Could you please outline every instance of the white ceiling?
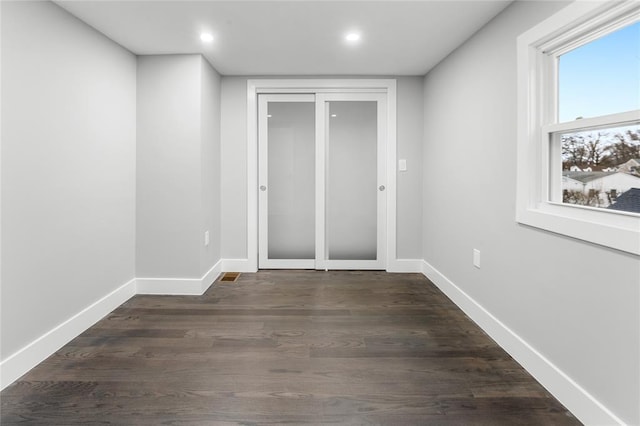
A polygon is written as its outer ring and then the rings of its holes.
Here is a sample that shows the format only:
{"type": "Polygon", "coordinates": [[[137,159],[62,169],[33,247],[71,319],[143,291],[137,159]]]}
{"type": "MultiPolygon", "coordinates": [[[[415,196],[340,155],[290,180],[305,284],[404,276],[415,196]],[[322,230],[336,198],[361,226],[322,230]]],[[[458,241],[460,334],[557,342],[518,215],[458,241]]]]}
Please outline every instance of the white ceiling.
{"type": "Polygon", "coordinates": [[[57,4],[137,55],[159,54],[202,53],[222,75],[423,75],[502,10],[511,2],[506,0],[438,1],[214,1],[97,1],[57,0],[57,4]],[[361,32],[363,38],[356,46],[344,42],[345,33],[354,30],[361,32]],[[211,32],[216,39],[208,45],[201,42],[199,36],[202,31],[211,32]]]}

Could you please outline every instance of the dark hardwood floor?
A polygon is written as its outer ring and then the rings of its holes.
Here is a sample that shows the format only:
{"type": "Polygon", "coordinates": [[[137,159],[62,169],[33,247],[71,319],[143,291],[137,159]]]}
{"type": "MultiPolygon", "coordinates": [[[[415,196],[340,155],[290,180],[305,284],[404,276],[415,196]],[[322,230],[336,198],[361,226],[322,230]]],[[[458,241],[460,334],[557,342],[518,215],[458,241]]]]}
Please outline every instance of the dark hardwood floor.
{"type": "Polygon", "coordinates": [[[256,274],[242,274],[236,282],[216,282],[204,296],[136,296],[0,393],[2,425],[25,424],[60,425],[83,424],[153,425],[266,424],[502,425],[580,425],[570,413],[425,278],[417,274],[389,274],[381,272],[262,271],[256,274]]]}

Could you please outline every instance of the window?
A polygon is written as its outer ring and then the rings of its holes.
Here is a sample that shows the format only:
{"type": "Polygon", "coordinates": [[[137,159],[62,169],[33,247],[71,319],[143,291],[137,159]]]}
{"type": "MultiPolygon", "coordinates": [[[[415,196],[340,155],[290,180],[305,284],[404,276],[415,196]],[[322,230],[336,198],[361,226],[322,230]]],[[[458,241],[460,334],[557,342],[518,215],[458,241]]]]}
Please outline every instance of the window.
{"type": "Polygon", "coordinates": [[[640,7],[637,2],[627,1],[619,3],[576,2],[520,36],[518,42],[518,168],[517,221],[529,225],[640,255],[640,7]]]}
{"type": "Polygon", "coordinates": [[[619,29],[558,55],[558,122],[565,122],[583,118],[600,116],[640,109],[640,22],[628,24],[624,19],[619,29]]]}
{"type": "Polygon", "coordinates": [[[561,184],[550,188],[551,200],[569,204],[610,209],[623,212],[640,214],[640,170],[633,166],[640,161],[640,127],[637,122],[632,124],[620,127],[553,133],[551,137],[552,144],[560,144],[561,169],[562,173],[561,184]],[[622,201],[637,198],[637,203],[622,201]],[[623,197],[617,201],[618,193],[623,197]]]}

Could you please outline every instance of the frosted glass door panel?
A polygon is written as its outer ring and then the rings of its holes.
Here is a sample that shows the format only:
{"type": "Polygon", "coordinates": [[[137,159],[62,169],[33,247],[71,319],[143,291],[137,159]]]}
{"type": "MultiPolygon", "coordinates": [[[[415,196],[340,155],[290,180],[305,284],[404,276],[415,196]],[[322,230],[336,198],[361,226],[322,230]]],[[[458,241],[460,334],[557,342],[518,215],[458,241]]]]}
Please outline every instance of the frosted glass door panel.
{"type": "Polygon", "coordinates": [[[327,112],[327,140],[326,243],[329,260],[377,260],[377,138],[378,132],[377,113],[377,101],[329,101],[327,112]]]}
{"type": "Polygon", "coordinates": [[[315,104],[311,102],[268,102],[268,149],[268,259],[315,259],[315,104]]]}

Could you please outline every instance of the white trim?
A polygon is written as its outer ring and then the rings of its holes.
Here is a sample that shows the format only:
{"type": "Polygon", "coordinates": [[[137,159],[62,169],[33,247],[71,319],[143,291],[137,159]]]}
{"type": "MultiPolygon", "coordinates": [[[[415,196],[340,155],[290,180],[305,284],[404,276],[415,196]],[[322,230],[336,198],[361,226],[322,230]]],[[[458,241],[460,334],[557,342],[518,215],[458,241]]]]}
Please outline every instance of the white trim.
{"type": "Polygon", "coordinates": [[[343,93],[320,93],[316,97],[316,169],[316,269],[358,269],[385,270],[387,266],[387,222],[386,217],[388,213],[387,204],[388,192],[378,190],[380,186],[388,186],[388,162],[386,162],[388,132],[387,93],[343,93]],[[330,143],[330,116],[329,106],[332,101],[367,101],[376,103],[376,177],[374,190],[376,199],[376,252],[377,256],[375,260],[330,260],[329,255],[329,248],[327,214],[330,209],[330,198],[327,193],[330,143]]]}
{"type": "MultiPolygon", "coordinates": [[[[269,103],[284,102],[313,104],[312,116],[315,120],[316,95],[312,94],[301,94],[259,94],[258,99],[258,181],[259,188],[265,187],[265,190],[259,189],[258,194],[258,266],[262,269],[315,269],[315,259],[272,259],[268,258],[269,248],[269,195],[271,191],[271,183],[269,179],[269,148],[270,144],[268,126],[269,118],[269,103]]],[[[314,126],[313,139],[314,151],[317,144],[314,126]]]]}
{"type": "Polygon", "coordinates": [[[387,121],[388,125],[387,130],[387,150],[386,154],[387,168],[387,183],[386,187],[387,195],[387,209],[386,244],[387,248],[386,259],[387,270],[392,263],[397,261],[397,193],[397,112],[396,114],[397,101],[396,80],[391,80],[387,88],[387,113],[388,117],[387,121]]]}
{"type": "Polygon", "coordinates": [[[113,291],[87,307],[61,324],[55,327],[24,347],[0,362],[0,390],[9,385],[43,361],[73,339],[135,295],[140,294],[173,295],[202,295],[215,281],[222,272],[223,260],[219,260],[201,279],[189,279],[135,278],[113,291]]]}
{"type": "Polygon", "coordinates": [[[138,290],[138,294],[147,295],[196,295],[201,294],[201,280],[197,278],[185,279],[187,278],[137,278],[136,282],[138,290]]]}
{"type": "Polygon", "coordinates": [[[200,278],[136,278],[137,294],[158,295],[202,295],[211,285],[215,281],[222,271],[222,260],[219,260],[211,269],[200,278]]]}
{"type": "Polygon", "coordinates": [[[240,272],[253,273],[257,272],[257,261],[254,265],[249,259],[222,259],[222,272],[240,272]]]}
{"type": "Polygon", "coordinates": [[[136,280],[133,279],[82,310],[73,316],[36,339],[24,347],[0,362],[0,390],[5,388],[58,350],[136,294],[136,280]]]}
{"type": "Polygon", "coordinates": [[[594,397],[525,340],[508,327],[434,267],[427,262],[423,261],[423,274],[433,283],[483,330],[492,338],[582,422],[588,425],[624,425],[624,422],[594,397]]]}
{"type": "Polygon", "coordinates": [[[328,259],[324,261],[324,269],[327,270],[385,270],[386,266],[382,264],[380,260],[332,260],[328,259]]]}
{"type": "Polygon", "coordinates": [[[260,262],[260,269],[316,269],[316,264],[315,259],[270,259],[260,262]]]}
{"type": "Polygon", "coordinates": [[[248,80],[249,87],[253,87],[256,90],[248,93],[299,93],[305,89],[307,93],[318,92],[333,92],[337,91],[341,92],[350,91],[388,91],[390,83],[395,87],[395,79],[329,79],[252,79],[248,80]]]}
{"type": "Polygon", "coordinates": [[[257,94],[256,80],[247,80],[247,189],[247,255],[248,265],[244,266],[249,271],[258,271],[258,160],[258,139],[257,94]]]}
{"type": "Polygon", "coordinates": [[[323,95],[316,95],[315,121],[316,125],[315,142],[316,142],[315,153],[316,162],[315,177],[315,202],[316,206],[315,215],[315,266],[317,270],[326,270],[325,262],[328,257],[326,242],[326,176],[328,152],[328,147],[325,142],[329,133],[329,121],[324,119],[329,113],[329,105],[323,101],[323,95]]]}
{"type": "Polygon", "coordinates": [[[580,1],[565,10],[559,12],[555,20],[550,19],[547,27],[540,27],[538,39],[547,40],[539,45],[544,54],[551,54],[556,57],[615,31],[638,20],[638,6],[637,1],[623,1],[616,2],[580,1]],[[558,32],[556,25],[562,25],[569,20],[573,20],[570,30],[563,29],[558,32]],[[556,31],[550,36],[548,29],[556,31]]]}
{"type": "Polygon", "coordinates": [[[545,134],[560,132],[567,133],[582,131],[588,131],[606,128],[620,127],[638,122],[640,119],[640,112],[637,110],[630,111],[602,116],[586,118],[567,122],[549,124],[543,127],[542,133],[545,134]]]}
{"type": "Polygon", "coordinates": [[[576,130],[586,127],[606,126],[608,122],[622,123],[639,119],[638,110],[558,124],[555,115],[555,86],[549,82],[554,74],[553,51],[560,51],[569,40],[588,40],[592,31],[609,29],[621,22],[621,16],[628,13],[638,13],[638,3],[633,1],[603,3],[599,2],[576,1],[518,37],[517,42],[517,62],[518,106],[516,222],[630,253],[640,256],[640,218],[636,215],[623,215],[604,209],[587,209],[558,203],[558,190],[550,188],[549,182],[559,183],[559,170],[550,168],[550,152],[557,152],[557,146],[550,149],[549,132],[576,130]]]}
{"type": "MultiPolygon", "coordinates": [[[[277,95],[264,95],[258,97],[258,148],[258,183],[259,187],[258,198],[258,267],[265,267],[268,263],[268,241],[269,229],[268,225],[269,221],[269,195],[271,192],[271,185],[268,178],[269,176],[269,149],[268,106],[269,98],[277,98],[277,95]],[[267,190],[262,190],[263,185],[267,190]]],[[[303,97],[306,95],[298,95],[303,97]]]]}
{"type": "Polygon", "coordinates": [[[394,273],[423,273],[423,259],[396,259],[387,263],[387,272],[394,273]]]}
{"type": "Polygon", "coordinates": [[[222,264],[223,262],[221,258],[212,266],[208,272],[204,274],[201,280],[202,292],[201,294],[203,294],[209,289],[222,273],[222,264]]]}
{"type": "Polygon", "coordinates": [[[257,94],[262,93],[312,93],[355,92],[369,91],[374,92],[386,91],[387,97],[387,164],[386,171],[387,181],[386,185],[387,197],[387,226],[386,263],[396,259],[396,152],[397,148],[396,133],[396,79],[248,79],[247,84],[247,249],[248,272],[257,271],[258,267],[258,127],[257,94]]]}
{"type": "Polygon", "coordinates": [[[284,94],[282,93],[291,94],[309,94],[309,92],[318,93],[386,93],[386,89],[374,88],[308,88],[303,87],[299,88],[262,88],[258,90],[258,94],[284,94]]]}

